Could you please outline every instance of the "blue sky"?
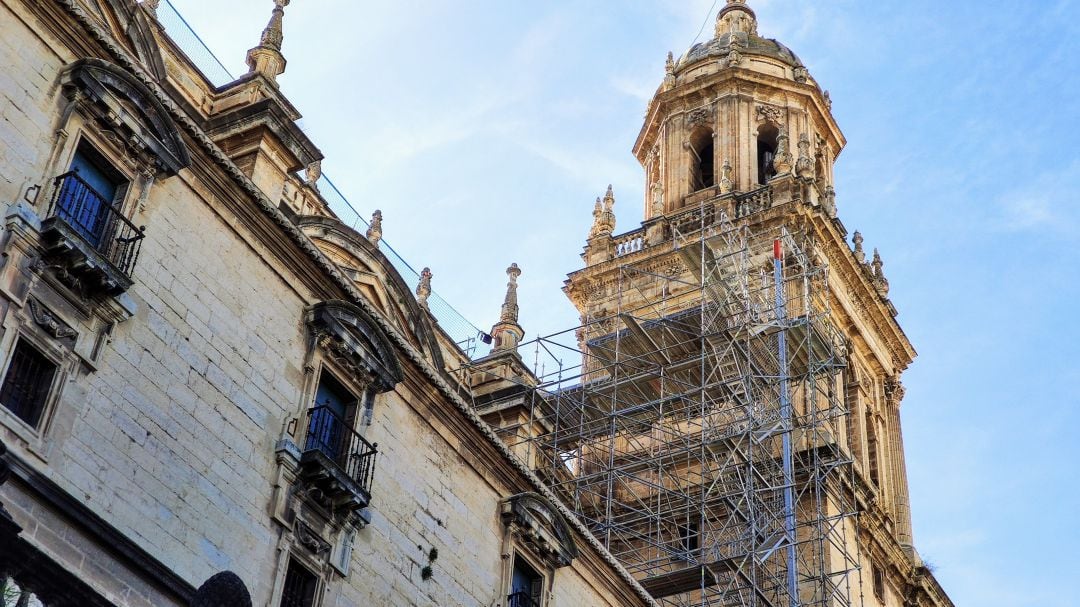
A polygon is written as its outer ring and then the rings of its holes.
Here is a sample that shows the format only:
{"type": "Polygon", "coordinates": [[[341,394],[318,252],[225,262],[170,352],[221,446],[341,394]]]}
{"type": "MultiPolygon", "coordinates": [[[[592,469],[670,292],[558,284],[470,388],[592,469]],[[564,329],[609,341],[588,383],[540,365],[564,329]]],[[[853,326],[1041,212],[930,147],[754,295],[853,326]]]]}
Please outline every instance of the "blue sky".
{"type": "MultiPolygon", "coordinates": [[[[1072,607],[1080,561],[1080,492],[1077,388],[1080,384],[1080,332],[1073,316],[1080,297],[1080,78],[1080,0],[960,1],[749,0],[759,17],[761,33],[790,45],[832,95],[835,115],[850,142],[837,166],[838,207],[846,227],[863,231],[869,248],[880,247],[901,321],[920,354],[905,380],[904,423],[917,543],[957,605],[985,607],[1072,607]]],[[[711,34],[710,0],[552,0],[541,2],[402,0],[296,0],[286,11],[285,53],[290,64],[281,85],[305,116],[302,125],[329,157],[323,167],[364,215],[382,208],[386,238],[413,266],[432,266],[435,289],[478,326],[489,327],[497,318],[509,262],[521,264],[522,324],[531,336],[556,332],[576,324],[576,314],[559,290],[566,273],[578,268],[594,199],[614,183],[619,231],[631,230],[641,219],[643,176],[630,152],[649,98],[662,78],[666,51],[685,52],[706,19],[711,34]]],[[[269,15],[270,0],[172,0],[224,63],[237,74],[269,15]]]]}

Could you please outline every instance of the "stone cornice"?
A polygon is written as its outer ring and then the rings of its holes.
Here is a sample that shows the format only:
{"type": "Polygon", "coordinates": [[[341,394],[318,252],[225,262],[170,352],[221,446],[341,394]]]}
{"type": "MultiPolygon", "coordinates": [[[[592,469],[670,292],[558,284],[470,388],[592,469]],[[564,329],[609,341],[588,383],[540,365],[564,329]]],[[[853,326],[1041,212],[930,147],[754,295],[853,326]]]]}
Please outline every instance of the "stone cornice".
{"type": "MultiPolygon", "coordinates": [[[[883,346],[887,348],[889,360],[881,362],[884,368],[893,367],[897,374],[908,367],[917,354],[893,313],[890,302],[879,295],[866,272],[860,267],[844,238],[845,231],[839,221],[831,219],[819,209],[796,201],[788,201],[740,221],[749,221],[751,225],[763,225],[794,215],[813,228],[816,243],[823,249],[832,272],[838,273],[840,281],[830,284],[830,288],[847,287],[846,297],[852,301],[856,310],[843,305],[843,299],[830,292],[830,300],[834,313],[841,312],[852,319],[857,318],[880,339],[883,346]]],[[[577,306],[583,289],[592,292],[609,287],[618,281],[620,268],[629,264],[638,265],[651,258],[657,258],[648,266],[658,269],[676,263],[672,239],[626,255],[603,261],[570,273],[562,289],[577,306]]]]}
{"type": "Polygon", "coordinates": [[[387,290],[393,294],[391,305],[399,306],[400,313],[412,326],[412,331],[421,346],[428,349],[431,359],[437,368],[444,368],[444,364],[441,351],[435,336],[435,329],[438,325],[432,322],[433,317],[419,306],[412,291],[384,253],[361,234],[336,218],[319,216],[302,216],[297,218],[296,223],[302,231],[306,230],[320,232],[308,237],[314,239],[322,238],[346,249],[350,254],[361,258],[365,256],[377,264],[388,283],[387,290]]]}
{"type": "MultiPolygon", "coordinates": [[[[666,92],[661,88],[649,104],[644,123],[632,149],[635,156],[644,164],[647,155],[654,145],[656,137],[671,113],[677,100],[697,95],[704,95],[709,90],[727,84],[732,81],[757,87],[766,87],[782,94],[801,97],[807,100],[807,107],[812,109],[816,123],[828,125],[830,138],[836,145],[835,156],[839,155],[846,143],[846,139],[828,108],[824,104],[822,92],[815,84],[803,83],[742,68],[728,68],[675,86],[666,92]]],[[[743,94],[743,90],[737,86],[723,95],[709,98],[716,100],[732,95],[743,94]]]]}
{"type": "Polygon", "coordinates": [[[165,593],[185,601],[194,595],[195,587],[174,573],[172,569],[141,548],[138,544],[111,525],[83,503],[36,469],[25,460],[14,453],[9,453],[7,457],[11,463],[12,475],[39,499],[65,517],[72,526],[94,538],[100,546],[132,570],[139,573],[165,593]]]}
{"type": "MultiPolygon", "coordinates": [[[[823,213],[812,213],[812,223],[818,236],[819,245],[824,248],[832,270],[840,275],[840,283],[847,287],[847,296],[852,300],[855,310],[843,307],[844,313],[853,318],[860,318],[879,336],[883,339],[891,357],[887,363],[895,368],[896,373],[902,372],[913,362],[917,353],[893,313],[891,303],[880,295],[848,246],[844,236],[845,232],[839,222],[828,218],[823,213]]],[[[842,299],[836,298],[832,303],[840,303],[842,299]]]]}
{"type": "Polygon", "coordinates": [[[337,267],[290,221],[262,193],[257,187],[162,90],[158,83],[85,12],[76,0],[52,0],[68,12],[92,37],[103,45],[123,67],[129,70],[144,82],[201,148],[215,160],[229,177],[246,192],[258,206],[285,234],[298,247],[321,269],[334,285],[349,295],[350,300],[370,315],[409,362],[427,378],[459,411],[478,433],[508,461],[532,488],[555,504],[577,533],[616,573],[623,582],[629,585],[643,604],[659,607],[648,593],[598,541],[572,511],[568,509],[528,466],[517,457],[459,394],[409,341],[376,309],[368,302],[337,267]]]}
{"type": "MultiPolygon", "coordinates": [[[[859,534],[865,539],[860,543],[870,547],[870,554],[880,564],[886,568],[893,579],[898,580],[906,600],[910,601],[921,595],[929,599],[934,607],[953,607],[953,604],[930,570],[913,551],[899,544],[886,527],[883,513],[875,506],[859,516],[859,534]]],[[[918,602],[905,602],[905,605],[923,605],[918,602]]]]}

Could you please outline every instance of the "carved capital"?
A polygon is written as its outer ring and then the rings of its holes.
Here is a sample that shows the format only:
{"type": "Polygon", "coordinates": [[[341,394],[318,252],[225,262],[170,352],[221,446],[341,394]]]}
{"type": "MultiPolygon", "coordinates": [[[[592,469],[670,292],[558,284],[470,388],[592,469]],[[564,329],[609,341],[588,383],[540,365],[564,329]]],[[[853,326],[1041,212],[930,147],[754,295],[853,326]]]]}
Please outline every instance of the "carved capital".
{"type": "Polygon", "coordinates": [[[782,125],[786,114],[786,110],[777,106],[766,104],[761,104],[756,107],[757,122],[769,122],[778,125],[782,125]]]}
{"type": "Polygon", "coordinates": [[[889,402],[895,406],[899,406],[903,399],[906,393],[906,389],[898,378],[894,377],[888,379],[884,385],[885,395],[889,402]]]}

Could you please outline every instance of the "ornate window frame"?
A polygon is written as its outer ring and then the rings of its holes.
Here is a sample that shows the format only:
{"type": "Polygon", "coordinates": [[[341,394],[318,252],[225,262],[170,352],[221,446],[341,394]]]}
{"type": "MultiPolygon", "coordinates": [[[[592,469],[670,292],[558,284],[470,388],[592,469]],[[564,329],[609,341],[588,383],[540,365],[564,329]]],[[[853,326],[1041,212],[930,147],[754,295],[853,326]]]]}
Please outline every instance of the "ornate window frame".
{"type": "MultiPolygon", "coordinates": [[[[71,63],[61,72],[59,90],[60,115],[55,126],[55,138],[50,156],[44,166],[37,185],[30,188],[25,198],[33,207],[35,227],[40,231],[63,184],[60,177],[66,175],[79,148],[90,147],[123,182],[111,203],[122,217],[111,220],[134,224],[134,216],[146,209],[151,189],[156,180],[173,176],[192,162],[189,151],[180,130],[165,108],[150,90],[131,73],[116,65],[100,59],[88,58],[71,63]]],[[[50,279],[75,303],[88,308],[86,293],[80,293],[72,281],[50,279]]],[[[109,272],[111,293],[121,292],[130,286],[129,273],[122,270],[109,272]]],[[[130,226],[131,235],[140,238],[138,229],[130,226]]],[[[41,263],[39,268],[51,267],[41,263]]]]}
{"type": "Polygon", "coordinates": [[[0,349],[3,353],[0,363],[0,384],[5,380],[17,345],[21,341],[32,347],[56,367],[37,426],[31,426],[0,404],[0,425],[27,447],[29,451],[43,461],[47,461],[49,456],[48,439],[59,418],[64,387],[72,375],[76,373],[85,360],[75,350],[81,336],[62,316],[33,295],[27,297],[21,309],[14,309],[7,315],[0,327],[0,349]]]}
{"type": "Polygon", "coordinates": [[[504,526],[502,561],[501,591],[498,605],[505,605],[512,590],[514,559],[522,558],[544,578],[542,600],[536,607],[549,607],[557,570],[571,565],[579,553],[571,528],[559,510],[546,498],[540,494],[527,492],[503,500],[500,505],[500,517],[504,526]]]}
{"type": "MultiPolygon", "coordinates": [[[[340,485],[327,488],[324,481],[311,475],[314,463],[308,461],[305,449],[310,422],[309,413],[313,407],[321,378],[327,373],[358,398],[358,409],[348,430],[363,437],[362,429],[366,427],[365,408],[374,405],[377,395],[392,390],[404,377],[392,343],[376,322],[357,306],[344,301],[332,300],[316,304],[306,309],[304,321],[309,331],[305,366],[305,381],[300,400],[285,427],[277,448],[278,471],[272,498],[271,510],[274,520],[285,527],[278,544],[281,555],[273,596],[279,601],[290,554],[321,579],[319,596],[323,596],[335,573],[343,577],[349,574],[353,542],[357,532],[370,522],[366,502],[350,502],[352,506],[338,507],[330,496],[340,489],[340,485]]],[[[336,498],[339,505],[353,498],[345,493],[345,499],[336,498]]],[[[376,466],[369,480],[378,478],[376,466]]]]}
{"type": "Polygon", "coordinates": [[[294,561],[316,577],[317,583],[312,606],[317,607],[323,604],[328,588],[329,571],[326,564],[301,549],[296,548],[282,547],[280,551],[271,597],[268,605],[274,607],[280,606],[283,596],[287,574],[290,563],[294,561]]]}
{"type": "MultiPolygon", "coordinates": [[[[115,170],[127,178],[129,186],[119,206],[130,216],[134,206],[142,207],[156,178],[173,176],[191,164],[191,157],[178,126],[151,91],[133,75],[122,68],[104,60],[90,58],[77,61],[66,67],[61,76],[62,110],[56,129],[56,139],[50,159],[44,168],[40,182],[51,184],[52,178],[66,172],[80,143],[85,140],[106,158],[115,170]]],[[[38,209],[43,212],[54,191],[50,185],[36,201],[38,209]]]]}

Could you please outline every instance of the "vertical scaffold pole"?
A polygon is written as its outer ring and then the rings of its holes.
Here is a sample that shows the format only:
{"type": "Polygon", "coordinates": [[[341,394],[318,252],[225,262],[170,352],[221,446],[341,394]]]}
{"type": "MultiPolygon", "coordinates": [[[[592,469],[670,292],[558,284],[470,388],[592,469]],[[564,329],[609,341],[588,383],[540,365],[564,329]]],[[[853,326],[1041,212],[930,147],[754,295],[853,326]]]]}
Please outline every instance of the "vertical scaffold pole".
{"type": "Polygon", "coordinates": [[[797,567],[796,520],[794,497],[794,480],[792,434],[794,429],[792,406],[789,391],[789,379],[788,356],[786,345],[786,328],[787,316],[783,277],[783,241],[777,238],[774,242],[774,275],[776,318],[779,328],[778,334],[780,387],[780,412],[784,426],[782,436],[782,460],[784,480],[783,497],[784,503],[785,532],[787,544],[787,584],[790,598],[789,607],[799,607],[797,567]]]}

